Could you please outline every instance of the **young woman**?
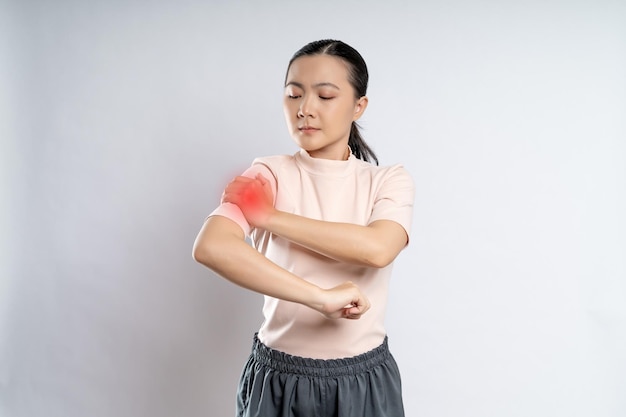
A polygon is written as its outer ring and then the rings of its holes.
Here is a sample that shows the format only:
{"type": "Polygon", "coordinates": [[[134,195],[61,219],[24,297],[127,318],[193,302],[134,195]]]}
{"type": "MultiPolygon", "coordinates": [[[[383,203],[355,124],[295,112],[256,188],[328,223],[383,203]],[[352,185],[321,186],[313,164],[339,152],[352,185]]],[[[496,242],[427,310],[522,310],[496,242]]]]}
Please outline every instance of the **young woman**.
{"type": "Polygon", "coordinates": [[[388,348],[384,321],[392,262],[407,243],[412,217],[414,185],[407,171],[400,165],[379,167],[377,157],[362,138],[356,123],[367,107],[368,72],[364,60],[356,50],[341,41],[321,40],[306,45],[294,55],[289,63],[285,83],[284,110],[289,132],[301,149],[294,154],[256,158],[248,170],[228,184],[222,196],[222,204],[211,213],[195,240],[193,258],[235,284],[265,295],[264,322],[253,340],[252,352],[241,377],[237,399],[237,416],[399,417],[404,415],[399,370],[388,348]],[[252,247],[246,241],[247,236],[251,238],[252,247]]]}

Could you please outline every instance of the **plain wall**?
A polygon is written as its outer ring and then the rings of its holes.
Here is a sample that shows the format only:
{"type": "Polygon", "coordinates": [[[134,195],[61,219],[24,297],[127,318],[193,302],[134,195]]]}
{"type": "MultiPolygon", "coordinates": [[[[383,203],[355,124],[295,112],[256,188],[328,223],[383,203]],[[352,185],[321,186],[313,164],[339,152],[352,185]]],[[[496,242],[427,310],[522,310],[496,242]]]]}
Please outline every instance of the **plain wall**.
{"type": "Polygon", "coordinates": [[[178,1],[1,1],[0,18],[1,249],[0,258],[0,417],[189,417],[233,415],[236,384],[260,320],[262,297],[234,286],[191,260],[192,243],[205,217],[216,205],[226,181],[247,167],[255,156],[297,152],[286,130],[281,104],[283,78],[290,55],[310,40],[331,37],[347,41],[361,52],[370,66],[370,104],[361,123],[382,164],[403,163],[415,179],[417,190],[411,245],[397,258],[387,319],[391,348],[401,368],[407,416],[438,417],[623,417],[626,411],[626,3],[619,1],[377,1],[257,2],[188,0],[178,1]]]}

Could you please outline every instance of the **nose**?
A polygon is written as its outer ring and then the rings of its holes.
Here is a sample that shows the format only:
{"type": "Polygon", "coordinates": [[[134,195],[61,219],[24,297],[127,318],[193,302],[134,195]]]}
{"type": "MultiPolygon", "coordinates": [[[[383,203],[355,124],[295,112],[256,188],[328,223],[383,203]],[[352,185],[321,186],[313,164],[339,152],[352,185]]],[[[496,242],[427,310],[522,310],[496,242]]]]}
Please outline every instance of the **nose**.
{"type": "Polygon", "coordinates": [[[313,104],[311,103],[310,96],[306,95],[308,96],[303,96],[300,102],[300,107],[299,105],[297,116],[300,118],[308,117],[312,117],[313,115],[313,104]]]}

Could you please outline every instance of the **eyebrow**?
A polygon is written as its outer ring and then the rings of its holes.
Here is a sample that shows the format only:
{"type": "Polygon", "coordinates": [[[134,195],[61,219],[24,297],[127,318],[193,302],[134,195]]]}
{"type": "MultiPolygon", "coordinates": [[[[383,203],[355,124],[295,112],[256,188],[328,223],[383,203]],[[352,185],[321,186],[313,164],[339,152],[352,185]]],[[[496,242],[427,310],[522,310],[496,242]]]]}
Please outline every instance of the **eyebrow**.
{"type": "MultiPolygon", "coordinates": [[[[331,87],[340,90],[340,88],[336,85],[332,83],[328,82],[322,82],[313,85],[314,88],[325,87],[331,87]]],[[[285,87],[292,85],[302,89],[304,89],[304,85],[298,82],[294,81],[291,81],[287,83],[286,82],[285,87]]]]}

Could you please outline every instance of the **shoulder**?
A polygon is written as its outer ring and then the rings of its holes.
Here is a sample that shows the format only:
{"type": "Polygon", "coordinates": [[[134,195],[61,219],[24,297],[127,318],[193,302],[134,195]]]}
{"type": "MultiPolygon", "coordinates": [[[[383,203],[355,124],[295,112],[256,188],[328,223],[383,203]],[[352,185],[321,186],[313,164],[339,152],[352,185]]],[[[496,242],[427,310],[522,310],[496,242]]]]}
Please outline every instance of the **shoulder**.
{"type": "Polygon", "coordinates": [[[379,166],[360,160],[357,160],[357,170],[359,175],[365,175],[370,177],[379,181],[393,180],[401,181],[412,184],[413,180],[411,175],[404,165],[399,163],[391,165],[379,166]]]}
{"type": "Polygon", "coordinates": [[[253,160],[252,166],[259,165],[263,165],[273,171],[278,170],[284,167],[291,166],[295,165],[295,159],[293,155],[272,155],[268,156],[258,157],[253,160]]]}
{"type": "Polygon", "coordinates": [[[255,158],[246,170],[242,173],[243,176],[253,177],[259,173],[276,177],[281,173],[288,171],[290,167],[294,165],[293,160],[293,156],[287,155],[274,155],[270,156],[264,156],[255,158]]]}

